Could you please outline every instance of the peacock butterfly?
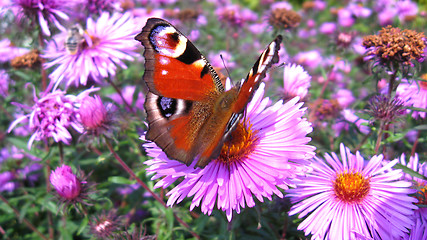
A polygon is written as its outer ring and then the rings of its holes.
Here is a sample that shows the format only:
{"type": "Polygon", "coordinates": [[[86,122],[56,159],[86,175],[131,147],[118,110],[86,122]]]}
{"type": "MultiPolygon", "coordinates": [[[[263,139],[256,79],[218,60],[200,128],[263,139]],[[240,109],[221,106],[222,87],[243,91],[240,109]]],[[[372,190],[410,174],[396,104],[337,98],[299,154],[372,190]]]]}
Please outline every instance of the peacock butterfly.
{"type": "Polygon", "coordinates": [[[227,138],[237,125],[248,103],[271,65],[279,61],[278,52],[282,38],[279,34],[273,42],[272,41],[257,60],[242,84],[226,91],[217,74],[206,59],[189,40],[170,23],[162,19],[150,18],[135,39],[141,42],[144,47],[145,69],[143,78],[149,89],[144,106],[147,114],[148,128],[146,139],[155,142],[166,154],[168,158],[177,160],[189,165],[195,160],[197,160],[195,167],[205,167],[213,159],[218,157],[222,147],[227,138]]]}

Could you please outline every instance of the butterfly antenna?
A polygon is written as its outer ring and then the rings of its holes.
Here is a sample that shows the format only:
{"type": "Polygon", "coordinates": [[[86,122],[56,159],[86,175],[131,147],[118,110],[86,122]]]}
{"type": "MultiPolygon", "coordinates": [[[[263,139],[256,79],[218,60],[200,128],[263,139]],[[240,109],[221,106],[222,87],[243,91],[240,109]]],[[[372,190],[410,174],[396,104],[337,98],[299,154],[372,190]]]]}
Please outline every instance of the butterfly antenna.
{"type": "MultiPolygon", "coordinates": [[[[223,65],[227,73],[229,79],[232,80],[231,77],[230,73],[225,63],[225,61],[222,54],[220,54],[220,57],[223,63],[223,65]]],[[[233,81],[230,82],[233,83],[233,81]]]]}
{"type": "Polygon", "coordinates": [[[274,71],[278,68],[280,68],[284,66],[285,64],[285,62],[282,62],[281,64],[274,66],[273,65],[270,69],[266,70],[269,71],[267,72],[274,71]]]}

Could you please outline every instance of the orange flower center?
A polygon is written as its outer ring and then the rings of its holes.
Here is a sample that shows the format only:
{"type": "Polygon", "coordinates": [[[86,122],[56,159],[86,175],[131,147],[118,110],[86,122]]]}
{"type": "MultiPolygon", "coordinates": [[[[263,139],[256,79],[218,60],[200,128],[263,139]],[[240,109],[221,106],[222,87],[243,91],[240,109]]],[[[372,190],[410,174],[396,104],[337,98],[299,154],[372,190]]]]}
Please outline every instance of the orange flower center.
{"type": "Polygon", "coordinates": [[[370,186],[369,179],[364,178],[361,173],[357,172],[345,172],[338,175],[333,183],[334,192],[337,197],[341,200],[348,203],[358,203],[362,201],[368,194],[370,190],[370,186]]]}
{"type": "Polygon", "coordinates": [[[236,128],[231,134],[229,139],[225,142],[221,150],[220,156],[218,157],[217,161],[220,161],[229,165],[230,164],[236,161],[240,161],[245,158],[251,153],[253,152],[258,141],[258,137],[256,135],[257,131],[253,131],[251,128],[252,126],[248,121],[246,124],[242,123],[239,123],[236,128]]]}
{"type": "Polygon", "coordinates": [[[425,81],[420,81],[419,80],[419,84],[422,89],[427,90],[427,73],[426,73],[422,75],[421,78],[421,79],[425,81]]]}
{"type": "Polygon", "coordinates": [[[427,186],[425,182],[421,183],[419,183],[417,182],[415,186],[418,191],[416,192],[415,197],[416,197],[418,201],[417,204],[422,205],[427,205],[427,186]]]}

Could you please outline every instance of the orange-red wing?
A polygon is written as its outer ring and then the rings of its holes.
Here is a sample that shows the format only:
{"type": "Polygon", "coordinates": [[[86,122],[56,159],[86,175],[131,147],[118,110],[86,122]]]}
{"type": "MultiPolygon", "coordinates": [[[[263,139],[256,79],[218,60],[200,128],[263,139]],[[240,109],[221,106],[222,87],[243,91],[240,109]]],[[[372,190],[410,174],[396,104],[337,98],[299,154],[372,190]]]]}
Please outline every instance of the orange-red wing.
{"type": "Polygon", "coordinates": [[[150,18],[140,34],[135,37],[136,40],[140,41],[145,48],[144,56],[145,58],[145,71],[143,77],[150,91],[158,95],[170,98],[199,101],[203,101],[210,92],[223,92],[224,88],[217,75],[211,66],[191,42],[187,38],[168,22],[162,19],[150,18]]]}
{"type": "Polygon", "coordinates": [[[280,44],[282,40],[282,38],[279,34],[274,41],[269,44],[269,45],[264,51],[251,69],[248,75],[242,85],[239,92],[238,97],[235,104],[233,108],[233,113],[241,113],[245,110],[246,106],[251,99],[254,93],[258,88],[261,81],[264,78],[267,71],[271,66],[272,64],[277,63],[279,59],[278,52],[280,48],[280,44]]]}

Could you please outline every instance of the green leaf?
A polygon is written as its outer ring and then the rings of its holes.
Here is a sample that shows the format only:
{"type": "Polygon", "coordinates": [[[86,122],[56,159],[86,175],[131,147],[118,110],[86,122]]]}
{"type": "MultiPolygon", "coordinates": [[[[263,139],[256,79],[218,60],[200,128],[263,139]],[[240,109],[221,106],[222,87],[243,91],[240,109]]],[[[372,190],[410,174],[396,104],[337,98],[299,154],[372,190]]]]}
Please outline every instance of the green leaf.
{"type": "Polygon", "coordinates": [[[130,180],[127,178],[120,176],[111,176],[113,177],[109,177],[108,180],[109,182],[119,184],[126,184],[130,185],[135,183],[135,181],[130,180]]]}
{"type": "Polygon", "coordinates": [[[410,168],[406,166],[399,163],[394,166],[395,169],[402,169],[403,171],[404,172],[412,176],[413,177],[419,178],[420,179],[427,180],[427,177],[426,177],[410,168]]]}
{"type": "Polygon", "coordinates": [[[88,224],[89,220],[88,217],[84,217],[86,218],[83,218],[77,232],[78,237],[82,232],[83,232],[88,224]]]}

